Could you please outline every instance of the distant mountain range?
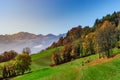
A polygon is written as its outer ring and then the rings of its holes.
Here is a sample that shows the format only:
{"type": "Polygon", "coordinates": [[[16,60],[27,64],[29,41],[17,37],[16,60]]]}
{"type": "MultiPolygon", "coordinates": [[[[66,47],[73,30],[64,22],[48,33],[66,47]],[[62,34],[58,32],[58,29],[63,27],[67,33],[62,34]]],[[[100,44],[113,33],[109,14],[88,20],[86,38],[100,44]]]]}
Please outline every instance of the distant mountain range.
{"type": "Polygon", "coordinates": [[[67,34],[61,34],[57,36],[52,34],[44,35],[41,34],[37,35],[31,33],[25,32],[20,32],[15,34],[9,35],[0,35],[0,53],[5,52],[3,51],[14,50],[20,53],[21,51],[22,53],[22,49],[26,47],[29,47],[30,48],[32,53],[35,53],[41,51],[41,50],[46,48],[48,47],[54,42],[58,41],[60,37],[63,37],[67,34]]]}

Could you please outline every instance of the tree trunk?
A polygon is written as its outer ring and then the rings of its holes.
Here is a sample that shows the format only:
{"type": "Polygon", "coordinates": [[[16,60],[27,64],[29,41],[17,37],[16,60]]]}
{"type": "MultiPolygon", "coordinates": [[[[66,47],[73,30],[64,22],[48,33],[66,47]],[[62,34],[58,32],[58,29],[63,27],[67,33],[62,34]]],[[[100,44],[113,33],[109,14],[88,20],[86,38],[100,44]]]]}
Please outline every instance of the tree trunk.
{"type": "Polygon", "coordinates": [[[99,54],[99,60],[101,57],[101,53],[97,53],[99,54]]]}
{"type": "Polygon", "coordinates": [[[110,55],[110,50],[107,50],[107,56],[109,59],[110,55]]]}

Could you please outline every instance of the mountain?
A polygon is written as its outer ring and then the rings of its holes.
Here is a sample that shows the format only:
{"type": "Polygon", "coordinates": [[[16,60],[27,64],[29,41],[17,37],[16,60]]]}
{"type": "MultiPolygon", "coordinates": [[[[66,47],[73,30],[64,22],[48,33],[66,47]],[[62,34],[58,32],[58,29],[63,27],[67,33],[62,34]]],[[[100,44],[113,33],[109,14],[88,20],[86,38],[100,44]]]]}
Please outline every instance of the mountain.
{"type": "Polygon", "coordinates": [[[0,53],[5,52],[3,51],[14,50],[20,53],[21,51],[22,53],[22,49],[26,47],[29,47],[31,49],[32,53],[35,53],[40,51],[46,48],[52,44],[54,42],[59,41],[57,40],[61,37],[64,37],[65,35],[66,34],[61,34],[57,36],[52,34],[44,35],[40,34],[38,35],[26,32],[21,32],[14,34],[10,35],[6,34],[7,35],[0,35],[0,53]]]}

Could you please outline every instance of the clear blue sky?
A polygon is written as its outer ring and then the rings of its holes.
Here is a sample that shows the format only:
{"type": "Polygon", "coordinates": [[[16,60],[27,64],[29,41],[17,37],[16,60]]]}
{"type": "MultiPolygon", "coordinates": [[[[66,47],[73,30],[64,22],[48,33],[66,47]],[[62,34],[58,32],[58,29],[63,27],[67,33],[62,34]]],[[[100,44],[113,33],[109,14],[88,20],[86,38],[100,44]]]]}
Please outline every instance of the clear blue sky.
{"type": "Polygon", "coordinates": [[[78,25],[87,26],[91,26],[93,25],[96,18],[101,18],[107,14],[110,13],[110,14],[114,12],[115,11],[120,11],[120,0],[0,0],[0,34],[10,34],[22,31],[29,32],[37,34],[46,34],[51,33],[56,34],[65,33],[70,29],[78,25]]]}

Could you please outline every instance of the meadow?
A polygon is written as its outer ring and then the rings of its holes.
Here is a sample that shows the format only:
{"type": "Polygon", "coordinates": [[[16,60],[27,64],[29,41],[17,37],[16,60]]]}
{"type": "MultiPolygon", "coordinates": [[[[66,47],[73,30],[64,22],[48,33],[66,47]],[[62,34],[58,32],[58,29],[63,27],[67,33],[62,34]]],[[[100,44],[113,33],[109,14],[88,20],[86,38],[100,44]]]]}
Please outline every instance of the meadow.
{"type": "MultiPolygon", "coordinates": [[[[106,62],[103,62],[106,60],[101,60],[100,64],[99,62],[95,65],[91,65],[96,62],[97,59],[98,61],[98,54],[92,55],[87,57],[74,60],[70,62],[66,63],[53,67],[51,67],[49,66],[51,62],[50,55],[51,57],[51,51],[52,53],[55,49],[56,48],[48,50],[47,50],[37,54],[32,55],[32,59],[33,61],[31,67],[32,71],[31,73],[27,73],[23,75],[18,76],[14,78],[11,78],[11,80],[62,80],[60,79],[65,80],[97,80],[95,79],[100,80],[119,80],[120,76],[120,65],[119,67],[120,61],[120,55],[118,54],[117,55],[117,56],[110,61],[106,62]],[[88,61],[90,62],[87,62],[88,61]],[[104,63],[101,63],[102,62],[104,63]]],[[[113,50],[114,55],[116,53],[119,53],[120,51],[119,49],[116,48],[114,49],[113,50]]]]}

